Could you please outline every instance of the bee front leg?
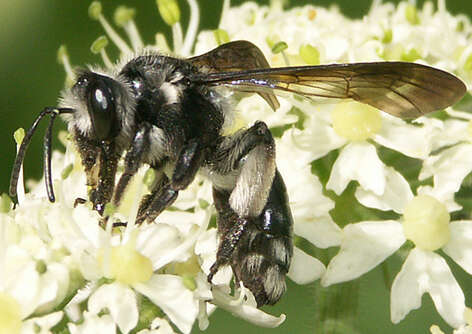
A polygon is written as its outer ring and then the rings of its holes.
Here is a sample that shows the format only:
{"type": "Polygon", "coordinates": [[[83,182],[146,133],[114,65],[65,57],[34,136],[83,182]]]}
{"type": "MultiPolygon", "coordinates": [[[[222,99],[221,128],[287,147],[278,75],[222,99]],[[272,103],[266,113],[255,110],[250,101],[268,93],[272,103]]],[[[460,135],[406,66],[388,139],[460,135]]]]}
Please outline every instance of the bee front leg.
{"type": "Polygon", "coordinates": [[[73,134],[76,147],[80,155],[82,164],[84,168],[86,174],[87,182],[87,186],[94,188],[98,185],[98,160],[100,153],[100,149],[96,142],[81,134],[77,128],[73,134]]]}
{"type": "Polygon", "coordinates": [[[121,155],[117,153],[114,142],[101,141],[100,146],[99,167],[98,178],[98,183],[95,189],[94,187],[90,194],[90,200],[92,201],[94,210],[98,211],[102,215],[104,211],[105,205],[111,201],[115,183],[115,176],[117,171],[117,167],[120,156],[121,155]]]}
{"type": "Polygon", "coordinates": [[[93,204],[93,208],[101,214],[103,213],[105,206],[111,199],[113,195],[114,183],[118,162],[120,155],[116,150],[114,143],[106,141],[99,142],[89,139],[83,135],[76,129],[74,132],[74,139],[83,164],[87,179],[87,185],[92,188],[89,193],[89,198],[93,204]]]}
{"type": "Polygon", "coordinates": [[[119,206],[123,195],[131,179],[136,173],[143,163],[143,159],[144,155],[149,149],[149,135],[151,127],[148,123],[143,123],[140,128],[136,133],[131,144],[129,149],[125,157],[125,169],[115,189],[115,195],[114,193],[113,203],[115,206],[119,206]]]}

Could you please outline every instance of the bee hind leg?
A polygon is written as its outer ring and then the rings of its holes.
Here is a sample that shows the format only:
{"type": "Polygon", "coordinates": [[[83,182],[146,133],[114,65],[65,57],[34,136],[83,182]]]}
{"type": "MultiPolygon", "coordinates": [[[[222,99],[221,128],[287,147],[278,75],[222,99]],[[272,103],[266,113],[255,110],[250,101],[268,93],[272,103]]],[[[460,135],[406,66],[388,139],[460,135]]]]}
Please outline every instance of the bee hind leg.
{"type": "Polygon", "coordinates": [[[227,143],[223,143],[219,153],[222,157],[219,171],[225,170],[229,176],[238,173],[236,181],[230,186],[222,187],[214,186],[213,191],[214,202],[218,213],[218,231],[220,240],[215,264],[211,267],[208,278],[210,282],[220,267],[226,265],[231,265],[237,283],[242,282],[253,294],[259,307],[268,304],[275,304],[286,290],[285,276],[288,271],[293,251],[291,236],[293,223],[284,182],[275,165],[275,146],[272,136],[264,123],[258,121],[254,126],[245,131],[228,138],[227,143]]]}

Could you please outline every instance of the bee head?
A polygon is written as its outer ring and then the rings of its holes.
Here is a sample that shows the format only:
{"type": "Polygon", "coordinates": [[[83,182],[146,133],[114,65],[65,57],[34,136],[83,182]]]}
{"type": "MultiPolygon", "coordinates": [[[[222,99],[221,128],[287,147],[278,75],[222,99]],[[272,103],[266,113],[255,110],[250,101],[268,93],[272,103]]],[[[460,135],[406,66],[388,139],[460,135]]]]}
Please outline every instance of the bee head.
{"type": "Polygon", "coordinates": [[[109,77],[92,72],[87,71],[80,74],[75,84],[71,90],[72,94],[79,100],[87,111],[80,113],[80,107],[78,117],[86,117],[90,122],[83,122],[91,129],[87,129],[90,137],[99,141],[107,140],[111,140],[117,136],[121,129],[121,123],[117,114],[118,110],[117,106],[122,94],[122,90],[119,82],[109,77]]]}

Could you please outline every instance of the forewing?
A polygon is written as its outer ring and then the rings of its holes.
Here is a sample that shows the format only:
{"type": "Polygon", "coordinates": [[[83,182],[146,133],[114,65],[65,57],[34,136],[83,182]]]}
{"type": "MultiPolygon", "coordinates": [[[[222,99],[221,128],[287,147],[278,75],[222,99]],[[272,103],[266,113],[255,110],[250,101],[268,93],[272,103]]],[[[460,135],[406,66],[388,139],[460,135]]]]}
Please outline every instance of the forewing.
{"type": "MultiPolygon", "coordinates": [[[[206,73],[235,72],[243,72],[247,70],[263,69],[270,68],[270,66],[261,50],[251,42],[242,40],[239,40],[220,45],[220,46],[204,54],[187,59],[192,63],[206,73]]],[[[272,91],[259,91],[258,93],[264,98],[271,107],[275,110],[279,107],[279,103],[275,95],[272,91]]]]}
{"type": "Polygon", "coordinates": [[[210,85],[226,85],[240,90],[258,92],[270,89],[287,91],[309,97],[320,97],[346,99],[350,98],[360,102],[368,104],[393,115],[403,118],[415,118],[429,112],[445,108],[455,103],[464,95],[466,88],[462,81],[453,75],[444,71],[420,64],[404,62],[374,62],[370,63],[335,64],[316,66],[273,68],[236,72],[214,73],[203,75],[198,75],[192,80],[210,85]]]}

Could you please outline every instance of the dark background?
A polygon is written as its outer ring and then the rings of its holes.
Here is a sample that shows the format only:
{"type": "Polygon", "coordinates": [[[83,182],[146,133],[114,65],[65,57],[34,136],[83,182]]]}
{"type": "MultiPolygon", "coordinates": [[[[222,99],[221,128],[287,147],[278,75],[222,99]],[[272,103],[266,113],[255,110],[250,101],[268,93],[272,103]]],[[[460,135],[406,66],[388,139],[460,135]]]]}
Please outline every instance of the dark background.
{"type": "MultiPolygon", "coordinates": [[[[2,25],[0,32],[1,49],[0,114],[0,193],[7,192],[10,172],[15,155],[15,144],[11,135],[19,127],[28,127],[44,106],[54,106],[64,83],[65,76],[62,66],[56,62],[57,48],[66,43],[73,65],[100,63],[102,59],[89,51],[89,46],[103,31],[98,22],[90,20],[87,13],[90,1],[36,0],[16,1],[0,1],[0,14],[2,25]]],[[[400,325],[393,326],[389,320],[389,292],[383,283],[383,273],[378,269],[360,278],[360,301],[358,314],[360,321],[359,333],[429,333],[430,324],[435,323],[447,328],[437,315],[428,296],[423,298],[423,306],[420,310],[410,313],[400,325]]],[[[288,293],[277,306],[266,309],[273,314],[287,313],[286,323],[277,329],[262,329],[234,318],[224,311],[219,311],[211,319],[208,333],[298,333],[314,333],[313,319],[320,302],[313,295],[317,283],[308,288],[289,283],[288,293]]],[[[155,31],[170,33],[170,29],[164,25],[157,11],[155,0],[124,1],[103,1],[104,13],[110,21],[115,7],[121,4],[137,8],[136,22],[145,42],[153,42],[155,31]]],[[[291,0],[291,6],[311,3],[317,5],[326,6],[337,4],[343,13],[351,17],[360,17],[367,12],[371,4],[371,0],[305,1],[291,0]]],[[[40,128],[29,150],[26,161],[26,178],[39,178],[42,173],[42,157],[41,146],[45,123],[40,128]]],[[[213,29],[217,27],[223,1],[201,0],[201,29],[213,29]]],[[[449,0],[446,7],[453,13],[465,13],[472,16],[472,1],[449,0]]],[[[396,273],[401,264],[389,259],[388,263],[396,273]]],[[[184,19],[188,16],[186,2],[180,1],[184,19]]],[[[55,132],[66,127],[57,122],[55,132]]],[[[471,286],[463,288],[471,295],[471,286]]],[[[417,1],[419,7],[425,1],[417,1]]],[[[459,268],[459,275],[465,275],[459,268]]],[[[232,1],[233,5],[242,1],[232,1]]],[[[106,49],[111,53],[112,47],[106,49]]]]}

